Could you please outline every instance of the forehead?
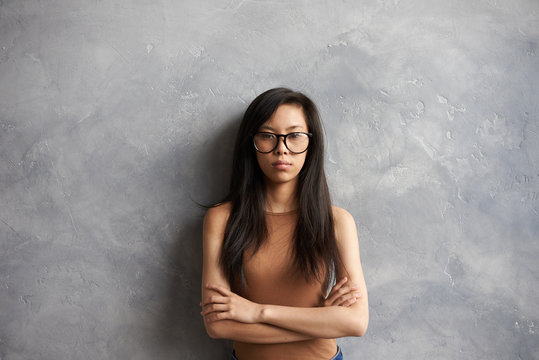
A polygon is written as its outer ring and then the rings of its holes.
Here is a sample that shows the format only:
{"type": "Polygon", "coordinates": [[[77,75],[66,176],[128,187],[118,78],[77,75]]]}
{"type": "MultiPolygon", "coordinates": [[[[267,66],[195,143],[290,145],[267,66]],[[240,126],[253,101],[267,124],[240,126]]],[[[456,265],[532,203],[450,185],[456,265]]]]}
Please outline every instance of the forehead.
{"type": "Polygon", "coordinates": [[[269,130],[281,132],[286,131],[307,131],[308,127],[303,109],[299,104],[281,104],[272,115],[260,128],[262,130],[269,130]]]}

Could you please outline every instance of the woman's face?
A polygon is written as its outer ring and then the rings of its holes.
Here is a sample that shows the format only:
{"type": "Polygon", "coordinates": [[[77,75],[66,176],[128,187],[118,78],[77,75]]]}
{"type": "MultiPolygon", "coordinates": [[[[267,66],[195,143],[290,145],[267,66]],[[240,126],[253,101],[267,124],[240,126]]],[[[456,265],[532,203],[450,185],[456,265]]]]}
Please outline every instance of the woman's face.
{"type": "MultiPolygon", "coordinates": [[[[284,144],[284,138],[280,137],[276,148],[272,151],[268,153],[261,153],[257,151],[257,159],[260,167],[265,176],[267,182],[272,184],[297,183],[299,173],[304,164],[308,150],[300,154],[291,153],[284,144]]],[[[284,104],[279,106],[273,114],[258,130],[260,132],[268,132],[285,135],[294,132],[308,132],[307,124],[303,110],[301,106],[297,104],[284,104]]]]}

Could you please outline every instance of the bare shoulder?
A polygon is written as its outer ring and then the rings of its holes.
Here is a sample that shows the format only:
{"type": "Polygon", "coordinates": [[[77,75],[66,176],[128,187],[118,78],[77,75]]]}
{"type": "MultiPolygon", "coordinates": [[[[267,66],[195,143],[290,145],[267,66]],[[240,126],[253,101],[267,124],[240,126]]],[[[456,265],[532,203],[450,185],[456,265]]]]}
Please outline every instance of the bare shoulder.
{"type": "Polygon", "coordinates": [[[232,207],[231,202],[225,202],[210,208],[206,213],[204,219],[204,231],[208,233],[215,234],[217,235],[223,233],[231,211],[232,207]]]}
{"type": "Polygon", "coordinates": [[[232,207],[232,206],[231,202],[224,202],[226,203],[221,203],[214,206],[208,209],[205,216],[205,220],[208,221],[208,220],[213,221],[222,221],[224,220],[226,222],[230,214],[232,207]]]}
{"type": "Polygon", "coordinates": [[[357,242],[357,235],[356,224],[354,219],[352,215],[346,210],[342,208],[336,206],[332,206],[332,210],[333,214],[336,239],[339,243],[348,241],[357,242]]]}
{"type": "Polygon", "coordinates": [[[353,216],[346,210],[342,208],[336,206],[332,206],[332,211],[335,224],[337,228],[345,226],[355,225],[355,222],[353,216]]]}

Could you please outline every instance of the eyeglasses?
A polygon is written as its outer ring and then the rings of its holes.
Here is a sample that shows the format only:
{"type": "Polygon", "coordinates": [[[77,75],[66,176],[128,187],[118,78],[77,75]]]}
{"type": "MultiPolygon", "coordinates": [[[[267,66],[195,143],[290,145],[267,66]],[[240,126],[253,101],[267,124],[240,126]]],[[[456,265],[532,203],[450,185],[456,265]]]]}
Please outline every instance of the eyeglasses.
{"type": "Polygon", "coordinates": [[[273,151],[278,147],[279,139],[282,136],[285,147],[291,152],[295,154],[299,154],[305,152],[309,145],[312,133],[300,132],[295,132],[287,134],[277,134],[269,132],[259,132],[254,134],[253,139],[255,149],[261,153],[269,153],[273,151]]]}

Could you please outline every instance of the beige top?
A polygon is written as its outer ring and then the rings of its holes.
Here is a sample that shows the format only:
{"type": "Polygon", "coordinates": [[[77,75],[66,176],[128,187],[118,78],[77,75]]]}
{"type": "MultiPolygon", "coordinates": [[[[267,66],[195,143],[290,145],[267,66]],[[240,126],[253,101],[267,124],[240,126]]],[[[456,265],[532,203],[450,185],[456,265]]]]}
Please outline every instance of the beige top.
{"type": "MultiPolygon", "coordinates": [[[[297,211],[283,213],[267,213],[266,220],[268,231],[268,238],[254,255],[252,250],[245,253],[244,260],[244,270],[246,282],[246,288],[238,291],[242,296],[257,303],[299,307],[314,307],[319,306],[324,294],[324,284],[316,281],[307,282],[302,274],[293,271],[292,261],[294,228],[298,217],[297,211]]],[[[304,360],[320,359],[329,360],[337,353],[336,339],[313,339],[299,342],[272,344],[256,344],[240,342],[234,342],[236,357],[240,360],[289,359],[304,360]]]]}

